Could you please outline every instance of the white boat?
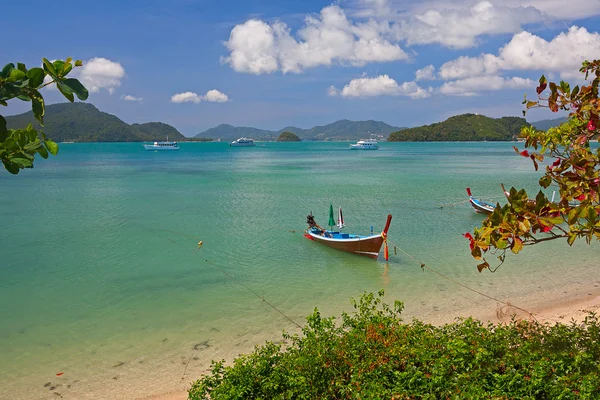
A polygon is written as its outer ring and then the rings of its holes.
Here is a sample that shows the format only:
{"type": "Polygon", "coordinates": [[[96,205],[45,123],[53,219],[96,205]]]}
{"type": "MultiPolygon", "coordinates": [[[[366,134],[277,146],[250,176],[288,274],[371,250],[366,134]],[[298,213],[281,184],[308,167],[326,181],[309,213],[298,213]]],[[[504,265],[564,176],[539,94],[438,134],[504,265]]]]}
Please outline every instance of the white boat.
{"type": "Polygon", "coordinates": [[[349,149],[356,150],[377,150],[379,147],[377,141],[373,139],[360,139],[356,144],[352,144],[349,149]]]}
{"type": "Polygon", "coordinates": [[[177,142],[173,142],[168,140],[168,136],[166,141],[156,141],[152,144],[144,144],[145,149],[149,151],[168,151],[179,150],[179,146],[178,146],[177,142]]]}
{"type": "Polygon", "coordinates": [[[255,146],[254,141],[253,139],[246,138],[242,137],[230,143],[230,146],[235,147],[250,147],[255,146]]]}

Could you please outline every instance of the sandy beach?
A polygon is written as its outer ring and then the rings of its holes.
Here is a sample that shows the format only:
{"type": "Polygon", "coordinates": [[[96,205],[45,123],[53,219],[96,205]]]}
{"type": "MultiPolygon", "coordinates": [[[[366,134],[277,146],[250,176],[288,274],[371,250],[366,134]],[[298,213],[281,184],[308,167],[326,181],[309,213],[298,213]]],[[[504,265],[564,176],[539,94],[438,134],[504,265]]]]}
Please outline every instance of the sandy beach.
{"type": "MultiPolygon", "coordinates": [[[[495,316],[489,314],[476,316],[483,321],[488,321],[496,323],[506,322],[510,320],[513,314],[519,319],[534,319],[541,323],[553,324],[558,323],[569,324],[573,321],[580,324],[590,312],[600,313],[600,290],[595,293],[586,293],[584,296],[574,297],[570,300],[552,304],[529,310],[531,315],[511,305],[499,306],[495,316]]],[[[158,393],[136,398],[136,400],[183,400],[187,399],[187,390],[173,391],[166,393],[158,393]]]]}

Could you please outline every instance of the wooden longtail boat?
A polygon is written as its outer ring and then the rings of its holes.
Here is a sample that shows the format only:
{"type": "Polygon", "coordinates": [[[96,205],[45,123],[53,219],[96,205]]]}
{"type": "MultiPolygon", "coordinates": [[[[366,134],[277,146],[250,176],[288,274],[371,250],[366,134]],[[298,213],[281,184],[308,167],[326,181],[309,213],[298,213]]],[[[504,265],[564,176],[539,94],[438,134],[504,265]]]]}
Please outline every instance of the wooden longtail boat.
{"type": "Polygon", "coordinates": [[[495,206],[489,203],[484,202],[480,200],[473,198],[472,195],[470,188],[466,188],[469,197],[469,201],[471,205],[475,210],[476,212],[490,215],[489,214],[493,213],[495,206]]]}
{"type": "MultiPolygon", "coordinates": [[[[322,228],[314,222],[314,218],[311,214],[307,216],[307,223],[309,226],[304,236],[309,239],[338,250],[344,251],[376,259],[378,257],[382,244],[387,241],[387,232],[391,223],[392,215],[388,215],[384,230],[378,234],[369,236],[365,236],[328,230],[322,228]]],[[[387,261],[387,250],[386,253],[386,259],[387,261]]]]}

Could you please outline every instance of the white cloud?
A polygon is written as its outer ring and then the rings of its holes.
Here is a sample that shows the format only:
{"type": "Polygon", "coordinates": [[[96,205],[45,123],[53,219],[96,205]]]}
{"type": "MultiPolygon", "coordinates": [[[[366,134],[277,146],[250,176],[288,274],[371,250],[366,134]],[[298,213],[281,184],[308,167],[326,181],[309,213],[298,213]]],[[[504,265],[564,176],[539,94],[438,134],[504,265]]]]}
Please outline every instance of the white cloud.
{"type": "Polygon", "coordinates": [[[285,23],[279,21],[269,24],[259,20],[253,19],[234,27],[225,45],[230,52],[230,56],[222,58],[222,62],[227,63],[236,71],[256,74],[271,73],[279,70],[284,73],[299,72],[312,67],[337,64],[346,65],[363,65],[369,62],[384,62],[408,59],[408,55],[396,44],[391,42],[392,32],[389,23],[372,20],[362,23],[350,21],[342,9],[335,4],[322,9],[318,16],[306,16],[304,26],[297,33],[298,40],[290,34],[290,30],[285,23]]]}
{"type": "Polygon", "coordinates": [[[180,93],[176,94],[171,97],[171,102],[176,103],[182,103],[189,102],[198,103],[202,100],[201,96],[197,95],[196,93],[190,92],[183,92],[185,93],[180,93]]]}
{"type": "Polygon", "coordinates": [[[140,96],[140,98],[129,95],[125,95],[120,97],[122,98],[120,99],[127,101],[141,101],[143,100],[140,96]]]}
{"type": "Polygon", "coordinates": [[[206,101],[213,102],[217,102],[219,103],[226,102],[229,100],[227,95],[217,90],[213,89],[211,91],[210,89],[202,99],[206,101]]]}
{"type": "Polygon", "coordinates": [[[492,91],[506,89],[532,88],[535,84],[534,80],[517,77],[507,78],[499,76],[480,76],[478,77],[472,77],[444,83],[439,89],[442,94],[460,96],[471,96],[475,95],[479,92],[486,91],[492,91]]]}
{"type": "Polygon", "coordinates": [[[106,89],[111,95],[119,85],[120,87],[121,80],[125,75],[125,71],[119,62],[114,62],[105,58],[97,57],[84,62],[83,67],[74,69],[74,76],[78,77],[82,84],[91,92],[97,92],[101,89],[106,89]]]}
{"type": "Polygon", "coordinates": [[[413,99],[420,99],[429,97],[431,93],[431,89],[426,90],[420,87],[414,82],[405,82],[399,85],[395,80],[386,75],[382,75],[372,78],[364,77],[351,80],[340,92],[332,86],[329,89],[329,94],[334,95],[338,94],[344,97],[371,97],[385,95],[392,95],[396,96],[401,95],[410,97],[413,99]]]}
{"type": "Polygon", "coordinates": [[[435,68],[433,65],[429,65],[425,67],[416,71],[415,74],[415,81],[424,80],[432,80],[436,78],[435,75],[435,68]]]}
{"type": "Polygon", "coordinates": [[[533,70],[559,73],[561,77],[566,79],[582,76],[578,71],[584,59],[595,59],[600,52],[600,36],[597,32],[591,33],[582,27],[573,26],[566,32],[561,33],[549,41],[525,31],[514,35],[511,41],[499,50],[498,55],[484,54],[478,57],[460,57],[441,66],[439,73],[440,77],[446,80],[493,74],[503,70],[533,70]]]}
{"type": "Polygon", "coordinates": [[[171,102],[176,103],[180,103],[189,102],[198,103],[202,101],[215,102],[221,103],[226,102],[229,100],[227,95],[217,90],[211,89],[203,96],[192,92],[188,92],[180,93],[176,94],[171,97],[171,102]]]}

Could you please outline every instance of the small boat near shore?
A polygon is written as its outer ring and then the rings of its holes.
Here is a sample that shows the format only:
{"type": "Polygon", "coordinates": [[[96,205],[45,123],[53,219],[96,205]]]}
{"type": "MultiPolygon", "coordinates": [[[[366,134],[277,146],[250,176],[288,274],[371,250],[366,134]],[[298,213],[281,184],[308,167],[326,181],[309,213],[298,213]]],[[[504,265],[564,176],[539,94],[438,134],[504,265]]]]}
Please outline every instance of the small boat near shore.
{"type": "MultiPolygon", "coordinates": [[[[308,239],[335,249],[375,259],[378,257],[382,244],[386,244],[384,251],[386,260],[388,259],[387,244],[387,234],[392,218],[391,214],[387,216],[387,220],[384,228],[382,232],[374,235],[366,236],[348,233],[343,233],[340,231],[327,230],[321,227],[315,222],[314,217],[311,212],[307,217],[308,228],[304,236],[308,239]]],[[[341,224],[338,220],[338,226],[343,226],[343,218],[341,224]]],[[[333,212],[331,208],[330,214],[333,212]]]]}
{"type": "Polygon", "coordinates": [[[178,150],[180,149],[177,142],[173,142],[168,140],[168,136],[166,140],[167,141],[156,141],[152,144],[144,144],[144,148],[148,151],[171,151],[178,150]]]}
{"type": "Polygon", "coordinates": [[[471,205],[475,210],[476,212],[484,214],[490,214],[494,212],[495,206],[489,203],[480,200],[473,197],[470,188],[466,188],[469,197],[469,201],[471,205]]]}
{"type": "Polygon", "coordinates": [[[242,137],[230,143],[231,148],[232,147],[251,147],[255,146],[254,141],[253,139],[242,137]]]}
{"type": "Polygon", "coordinates": [[[373,139],[360,139],[356,144],[352,144],[350,147],[351,150],[377,150],[379,147],[377,141],[373,139]]]}

